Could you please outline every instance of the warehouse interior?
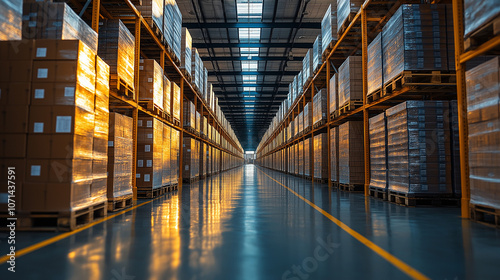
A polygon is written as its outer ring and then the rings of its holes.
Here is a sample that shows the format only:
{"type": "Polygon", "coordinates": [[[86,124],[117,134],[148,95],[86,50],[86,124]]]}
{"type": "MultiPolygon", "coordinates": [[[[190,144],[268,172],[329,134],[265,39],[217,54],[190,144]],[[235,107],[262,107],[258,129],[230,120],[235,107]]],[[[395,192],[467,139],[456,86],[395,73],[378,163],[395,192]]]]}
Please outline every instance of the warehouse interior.
{"type": "Polygon", "coordinates": [[[0,0],[0,231],[0,279],[500,279],[500,239],[500,0],[50,0],[0,0]]]}

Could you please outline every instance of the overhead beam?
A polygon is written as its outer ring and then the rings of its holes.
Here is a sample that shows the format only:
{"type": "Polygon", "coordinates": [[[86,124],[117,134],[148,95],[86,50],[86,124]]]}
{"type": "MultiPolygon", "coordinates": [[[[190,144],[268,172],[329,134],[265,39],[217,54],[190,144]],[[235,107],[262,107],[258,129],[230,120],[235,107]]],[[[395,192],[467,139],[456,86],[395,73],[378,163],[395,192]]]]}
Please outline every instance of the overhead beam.
{"type": "Polygon", "coordinates": [[[231,87],[274,87],[289,88],[289,82],[283,82],[282,84],[270,83],[262,83],[256,84],[244,83],[246,84],[240,83],[225,83],[221,84],[215,83],[211,83],[213,87],[218,87],[222,88],[231,87]]]}
{"type": "Polygon", "coordinates": [[[282,95],[284,94],[286,95],[290,91],[286,90],[281,90],[277,91],[273,90],[251,91],[252,92],[244,91],[226,91],[214,90],[214,93],[220,95],[240,94],[243,95],[257,95],[257,96],[265,94],[278,94],[282,95]]]}
{"type": "Polygon", "coordinates": [[[209,75],[229,76],[242,75],[259,75],[272,76],[270,75],[279,76],[283,75],[288,76],[293,76],[297,75],[300,71],[208,71],[209,75]]]}
{"type": "Polygon", "coordinates": [[[313,43],[294,43],[293,46],[288,43],[213,43],[209,44],[201,43],[197,43],[193,42],[192,45],[193,48],[206,48],[204,49],[213,48],[287,48],[304,49],[308,49],[313,47],[313,43]]]}
{"type": "Polygon", "coordinates": [[[241,55],[243,56],[232,57],[234,56],[218,57],[213,57],[211,58],[207,56],[201,57],[203,60],[210,61],[208,60],[214,61],[293,61],[302,62],[304,58],[305,57],[293,57],[293,59],[292,60],[288,57],[276,56],[252,56],[250,57],[243,54],[241,55]]]}
{"type": "Polygon", "coordinates": [[[183,22],[182,26],[191,29],[213,29],[220,28],[224,29],[229,28],[288,28],[311,29],[321,29],[321,22],[273,22],[212,22],[205,22],[201,25],[197,23],[193,22],[183,22]]]}

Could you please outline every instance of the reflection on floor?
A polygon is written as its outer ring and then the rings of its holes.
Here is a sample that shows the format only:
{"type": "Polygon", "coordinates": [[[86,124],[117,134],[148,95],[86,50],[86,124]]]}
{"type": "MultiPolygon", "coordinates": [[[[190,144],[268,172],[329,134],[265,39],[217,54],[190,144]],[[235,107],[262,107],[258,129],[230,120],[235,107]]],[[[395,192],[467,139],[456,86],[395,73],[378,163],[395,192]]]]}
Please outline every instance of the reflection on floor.
{"type": "MultiPolygon", "coordinates": [[[[373,251],[279,184],[269,178],[266,174],[295,191],[405,263],[431,279],[500,279],[500,230],[460,219],[458,208],[407,208],[365,197],[361,194],[351,194],[330,189],[326,186],[251,165],[247,165],[198,182],[121,215],[18,258],[15,274],[8,272],[6,263],[0,266],[0,279],[113,279],[117,280],[148,279],[395,279],[409,278],[406,274],[373,251]]],[[[16,248],[19,250],[59,234],[18,232],[16,248]]],[[[6,233],[1,233],[0,252],[7,252],[6,233]]]]}

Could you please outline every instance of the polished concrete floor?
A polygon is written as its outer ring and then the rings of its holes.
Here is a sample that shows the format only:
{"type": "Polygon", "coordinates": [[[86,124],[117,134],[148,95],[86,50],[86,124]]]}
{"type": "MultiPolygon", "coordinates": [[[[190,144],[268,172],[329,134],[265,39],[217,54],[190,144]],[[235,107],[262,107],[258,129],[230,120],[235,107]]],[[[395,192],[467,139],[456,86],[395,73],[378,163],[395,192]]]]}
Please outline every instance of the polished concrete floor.
{"type": "MultiPolygon", "coordinates": [[[[349,279],[405,279],[411,277],[400,267],[387,259],[397,259],[420,274],[433,279],[500,279],[500,230],[460,219],[458,208],[407,208],[354,194],[330,190],[326,186],[251,165],[247,165],[204,180],[158,199],[17,258],[15,273],[8,272],[6,263],[0,265],[0,279],[112,279],[116,280],[165,279],[349,279]],[[354,231],[376,245],[380,250],[361,243],[354,231]],[[346,227],[342,228],[327,217],[325,213],[341,221],[346,227]],[[315,209],[297,196],[298,194],[319,208],[315,209]],[[388,253],[388,257],[382,259],[380,251],[388,253]]],[[[18,232],[17,237],[17,251],[60,234],[18,232]]],[[[6,233],[2,233],[0,248],[3,256],[7,251],[6,233]]]]}

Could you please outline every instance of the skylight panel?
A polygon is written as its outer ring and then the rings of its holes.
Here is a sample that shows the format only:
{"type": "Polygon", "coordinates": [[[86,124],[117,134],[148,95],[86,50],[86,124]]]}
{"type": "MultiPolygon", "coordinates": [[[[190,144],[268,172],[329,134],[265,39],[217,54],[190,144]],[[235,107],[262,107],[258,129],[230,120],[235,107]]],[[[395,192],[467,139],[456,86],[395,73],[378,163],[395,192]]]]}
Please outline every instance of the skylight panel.
{"type": "Polygon", "coordinates": [[[238,19],[259,19],[262,17],[262,13],[263,5],[262,0],[238,0],[237,3],[237,11],[238,19]]]}
{"type": "Polygon", "coordinates": [[[243,91],[246,92],[254,92],[256,91],[256,87],[243,87],[243,91]]]}
{"type": "Polygon", "coordinates": [[[257,61],[242,61],[241,63],[242,71],[256,71],[258,69],[258,65],[257,61]]]}
{"type": "Polygon", "coordinates": [[[240,41],[245,42],[258,42],[260,41],[261,29],[259,28],[239,28],[239,37],[240,41]]]}
{"type": "Polygon", "coordinates": [[[257,80],[257,76],[255,75],[244,75],[242,76],[243,82],[256,82],[257,80]]]}
{"type": "Polygon", "coordinates": [[[248,54],[254,55],[258,55],[259,53],[259,48],[240,48],[240,54],[243,55],[250,55],[248,54]]]}

